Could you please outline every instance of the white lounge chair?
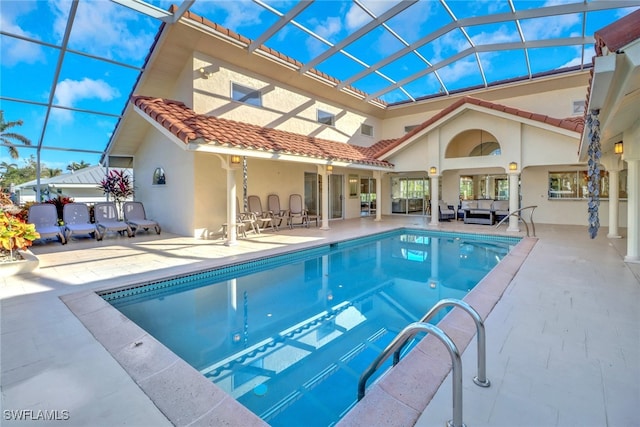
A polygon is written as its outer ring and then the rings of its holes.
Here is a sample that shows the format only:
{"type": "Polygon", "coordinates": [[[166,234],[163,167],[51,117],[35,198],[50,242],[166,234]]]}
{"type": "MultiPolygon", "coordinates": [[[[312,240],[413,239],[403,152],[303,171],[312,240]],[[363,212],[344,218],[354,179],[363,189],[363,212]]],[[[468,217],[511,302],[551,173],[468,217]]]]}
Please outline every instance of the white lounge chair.
{"type": "Polygon", "coordinates": [[[123,205],[123,213],[125,222],[130,226],[134,235],[141,229],[147,231],[151,228],[153,228],[157,234],[161,234],[161,228],[158,222],[147,218],[143,204],[140,202],[125,202],[123,205]]]}
{"type": "Polygon", "coordinates": [[[41,239],[52,238],[58,238],[63,245],[66,244],[66,240],[63,230],[58,224],[58,216],[56,206],[49,203],[33,204],[29,209],[28,216],[28,222],[34,224],[37,232],[41,235],[41,239]]]}
{"type": "Polygon", "coordinates": [[[88,234],[99,240],[103,239],[95,224],[90,223],[89,210],[86,204],[74,202],[76,203],[69,203],[64,205],[63,210],[64,233],[67,242],[72,235],[81,235],[88,234]]]}
{"type": "Polygon", "coordinates": [[[94,205],[94,216],[97,227],[103,237],[108,232],[117,232],[120,234],[127,232],[128,237],[132,237],[133,233],[131,227],[124,221],[118,219],[118,214],[115,202],[101,202],[94,205]]]}

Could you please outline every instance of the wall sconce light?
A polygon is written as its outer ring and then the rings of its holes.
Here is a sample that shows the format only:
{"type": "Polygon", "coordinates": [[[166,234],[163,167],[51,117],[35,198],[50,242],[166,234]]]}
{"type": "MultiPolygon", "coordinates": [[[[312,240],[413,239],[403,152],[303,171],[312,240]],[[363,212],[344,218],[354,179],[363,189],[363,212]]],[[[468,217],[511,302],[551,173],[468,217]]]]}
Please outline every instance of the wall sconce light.
{"type": "Polygon", "coordinates": [[[333,170],[333,166],[331,165],[327,165],[326,168],[327,173],[330,174],[331,174],[333,170]]]}
{"type": "Polygon", "coordinates": [[[212,72],[208,72],[204,69],[206,68],[200,68],[199,71],[202,77],[202,78],[206,79],[210,78],[213,74],[212,72]]]}
{"type": "Polygon", "coordinates": [[[510,164],[509,162],[509,169],[510,171],[514,171],[517,170],[518,166],[519,165],[515,162],[511,162],[510,164]]]}
{"type": "Polygon", "coordinates": [[[437,168],[435,166],[431,166],[433,167],[430,167],[429,173],[432,175],[436,175],[437,173],[437,168]]]}
{"type": "Polygon", "coordinates": [[[230,159],[230,163],[233,165],[240,165],[241,161],[241,157],[237,155],[231,155],[230,159]]]}
{"type": "Polygon", "coordinates": [[[617,154],[623,154],[624,149],[622,140],[621,142],[616,142],[614,145],[614,153],[617,154]]]}

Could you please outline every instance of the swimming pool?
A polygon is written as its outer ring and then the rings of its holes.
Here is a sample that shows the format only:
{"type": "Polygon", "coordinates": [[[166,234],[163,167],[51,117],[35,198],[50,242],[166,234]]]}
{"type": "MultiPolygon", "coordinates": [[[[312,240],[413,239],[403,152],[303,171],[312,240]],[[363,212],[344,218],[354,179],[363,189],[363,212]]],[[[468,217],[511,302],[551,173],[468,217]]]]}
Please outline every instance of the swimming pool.
{"type": "Polygon", "coordinates": [[[462,298],[520,239],[410,230],[405,229],[362,239],[233,266],[208,272],[101,294],[103,298],[255,413],[274,426],[291,425],[313,413],[314,426],[330,426],[355,403],[357,379],[370,362],[404,326],[422,316],[434,303],[443,298],[462,298]]]}

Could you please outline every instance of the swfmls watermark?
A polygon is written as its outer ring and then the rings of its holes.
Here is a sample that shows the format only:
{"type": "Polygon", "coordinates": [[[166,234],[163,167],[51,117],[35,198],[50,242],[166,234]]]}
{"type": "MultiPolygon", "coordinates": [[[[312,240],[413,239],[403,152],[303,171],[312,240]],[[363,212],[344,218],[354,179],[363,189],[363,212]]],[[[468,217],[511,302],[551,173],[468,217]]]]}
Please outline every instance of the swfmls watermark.
{"type": "Polygon", "coordinates": [[[6,421],[65,421],[70,419],[70,415],[69,410],[44,410],[22,409],[16,410],[3,410],[3,419],[6,421]]]}

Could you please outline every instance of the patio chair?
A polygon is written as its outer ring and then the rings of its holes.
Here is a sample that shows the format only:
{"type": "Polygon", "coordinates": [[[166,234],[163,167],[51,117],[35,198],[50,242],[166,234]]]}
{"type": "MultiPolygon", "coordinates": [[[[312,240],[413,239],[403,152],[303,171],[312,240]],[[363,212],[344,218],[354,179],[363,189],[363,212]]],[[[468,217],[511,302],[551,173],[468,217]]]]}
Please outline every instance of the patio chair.
{"type": "Polygon", "coordinates": [[[101,202],[94,205],[94,216],[97,227],[103,237],[108,232],[115,232],[122,234],[126,231],[128,237],[132,237],[133,233],[131,227],[124,221],[118,219],[118,214],[115,202],[101,202]]]}
{"type": "Polygon", "coordinates": [[[65,204],[63,208],[63,217],[65,238],[68,242],[72,235],[90,235],[98,240],[102,240],[100,233],[95,224],[91,223],[90,219],[88,206],[86,204],[74,202],[72,203],[65,204]]]}
{"type": "Polygon", "coordinates": [[[448,221],[452,219],[455,219],[456,215],[456,213],[453,208],[453,206],[449,205],[444,201],[443,200],[439,200],[438,204],[439,214],[439,220],[444,221],[448,221]]]}
{"type": "Polygon", "coordinates": [[[248,197],[248,210],[255,215],[259,227],[265,228],[266,226],[270,226],[273,231],[277,229],[275,222],[274,215],[272,211],[263,211],[260,198],[256,195],[252,195],[248,197]]]}
{"type": "Polygon", "coordinates": [[[300,225],[307,227],[309,226],[308,216],[303,204],[302,196],[299,194],[291,194],[289,198],[288,224],[291,229],[293,228],[295,219],[298,218],[301,220],[300,225]]]}
{"type": "Polygon", "coordinates": [[[141,202],[125,202],[123,205],[123,212],[124,220],[131,228],[134,235],[141,229],[147,231],[152,227],[158,235],[161,234],[161,228],[158,222],[150,219],[147,219],[143,203],[141,202]]]}
{"type": "Polygon", "coordinates": [[[279,227],[284,219],[288,216],[288,211],[281,208],[279,197],[277,194],[270,194],[267,199],[268,203],[268,210],[273,213],[273,220],[275,224],[276,219],[278,222],[275,227],[279,227]]]}
{"type": "Polygon", "coordinates": [[[58,238],[63,245],[66,244],[66,240],[63,230],[58,224],[58,216],[56,206],[50,203],[42,203],[40,204],[35,204],[30,207],[28,213],[28,223],[34,224],[36,230],[40,235],[41,239],[52,238],[58,238]]]}

